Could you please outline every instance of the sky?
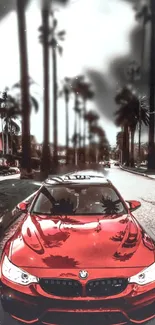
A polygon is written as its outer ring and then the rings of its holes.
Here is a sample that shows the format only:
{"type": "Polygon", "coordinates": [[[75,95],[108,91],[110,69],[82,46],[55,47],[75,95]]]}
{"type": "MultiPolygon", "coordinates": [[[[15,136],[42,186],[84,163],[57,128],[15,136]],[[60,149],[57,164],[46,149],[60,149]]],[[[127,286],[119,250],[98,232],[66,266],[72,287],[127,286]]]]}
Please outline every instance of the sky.
{"type": "MultiPolygon", "coordinates": [[[[109,84],[118,83],[113,76],[109,75],[110,65],[115,58],[129,54],[131,49],[130,38],[130,34],[135,26],[135,14],[130,3],[119,0],[74,0],[71,5],[64,8],[60,8],[55,12],[59,22],[59,29],[66,29],[66,39],[63,43],[63,56],[58,58],[58,81],[60,84],[65,76],[72,77],[82,74],[91,69],[102,72],[105,78],[107,78],[109,84]]],[[[40,106],[38,114],[32,113],[31,120],[31,132],[36,138],[39,143],[42,142],[43,136],[43,68],[42,47],[38,40],[38,28],[41,24],[41,17],[38,2],[34,0],[28,8],[26,17],[27,21],[28,56],[29,60],[29,75],[39,84],[31,87],[31,93],[36,96],[40,106]]],[[[0,84],[0,92],[7,86],[10,87],[20,79],[19,68],[19,55],[17,25],[16,12],[11,12],[1,21],[0,32],[1,45],[0,58],[0,69],[1,73],[0,84]]],[[[65,144],[65,109],[63,97],[58,102],[58,138],[61,145],[65,144]]],[[[104,129],[107,135],[110,144],[114,145],[116,142],[116,134],[119,130],[110,120],[104,117],[104,106],[103,113],[99,123],[104,129]]],[[[71,99],[70,104],[69,119],[70,117],[69,129],[70,137],[72,136],[74,123],[73,100],[71,99]]],[[[50,124],[50,141],[52,142],[53,138],[52,119],[52,82],[50,85],[51,92],[50,105],[51,109],[50,124]]],[[[89,103],[88,108],[98,110],[97,102],[89,103]]],[[[52,75],[52,63],[50,69],[52,75]]],[[[111,97],[115,96],[112,92],[111,97]]]]}

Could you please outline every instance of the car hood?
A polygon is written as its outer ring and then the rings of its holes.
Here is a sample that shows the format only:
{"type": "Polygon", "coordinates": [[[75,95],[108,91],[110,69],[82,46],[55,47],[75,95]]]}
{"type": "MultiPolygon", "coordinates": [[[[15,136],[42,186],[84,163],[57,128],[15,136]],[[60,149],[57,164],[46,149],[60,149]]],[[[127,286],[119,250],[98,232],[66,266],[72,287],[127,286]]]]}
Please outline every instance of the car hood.
{"type": "Polygon", "coordinates": [[[32,216],[28,215],[22,226],[17,231],[12,239],[9,257],[14,264],[20,267],[33,267],[62,269],[65,268],[116,268],[146,267],[154,262],[154,257],[153,244],[150,239],[145,237],[145,235],[133,217],[129,215],[100,217],[98,216],[85,216],[55,217],[51,218],[44,216],[32,216]]]}

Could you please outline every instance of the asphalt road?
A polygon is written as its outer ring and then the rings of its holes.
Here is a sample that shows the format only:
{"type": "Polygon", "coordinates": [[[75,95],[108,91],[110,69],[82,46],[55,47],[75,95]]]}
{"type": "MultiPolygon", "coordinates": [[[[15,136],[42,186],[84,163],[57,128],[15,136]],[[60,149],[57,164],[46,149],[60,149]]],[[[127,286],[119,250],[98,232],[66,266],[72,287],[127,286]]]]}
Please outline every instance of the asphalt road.
{"type": "MultiPolygon", "coordinates": [[[[135,212],[134,214],[137,218],[154,238],[155,238],[155,181],[145,177],[136,175],[123,171],[116,167],[112,167],[111,169],[107,169],[104,171],[105,177],[109,178],[118,189],[122,195],[124,199],[128,200],[129,199],[133,199],[141,201],[142,207],[135,212]]],[[[10,317],[4,314],[0,305],[0,325],[17,325],[16,321],[10,319],[10,317]]],[[[15,222],[14,226],[11,226],[7,232],[5,237],[0,244],[0,250],[1,250],[6,240],[10,237],[11,233],[15,230],[20,222],[22,222],[22,219],[20,219],[15,222]]],[[[148,325],[155,325],[155,319],[147,324],[148,325]]],[[[72,325],[80,325],[75,323],[72,325]]]]}

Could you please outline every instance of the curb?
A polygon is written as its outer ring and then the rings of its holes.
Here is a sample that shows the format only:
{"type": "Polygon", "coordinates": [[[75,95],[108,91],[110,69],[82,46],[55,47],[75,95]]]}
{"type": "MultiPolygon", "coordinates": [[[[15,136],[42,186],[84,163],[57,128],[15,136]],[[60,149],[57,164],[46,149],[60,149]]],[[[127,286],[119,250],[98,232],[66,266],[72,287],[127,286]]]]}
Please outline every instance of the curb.
{"type": "Polygon", "coordinates": [[[120,169],[121,169],[125,171],[130,173],[139,175],[140,176],[146,177],[152,180],[155,180],[155,178],[152,177],[147,174],[139,172],[138,172],[131,170],[128,169],[121,166],[120,165],[120,169]]]}

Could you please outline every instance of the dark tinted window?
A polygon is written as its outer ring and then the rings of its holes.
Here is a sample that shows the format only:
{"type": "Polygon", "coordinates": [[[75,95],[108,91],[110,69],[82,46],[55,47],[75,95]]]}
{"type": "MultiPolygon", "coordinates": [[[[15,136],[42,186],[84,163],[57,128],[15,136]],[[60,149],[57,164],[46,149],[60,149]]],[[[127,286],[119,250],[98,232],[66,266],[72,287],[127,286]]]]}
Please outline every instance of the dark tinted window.
{"type": "Polygon", "coordinates": [[[31,212],[38,214],[53,215],[91,215],[104,214],[102,215],[113,214],[117,214],[126,213],[124,206],[117,194],[113,188],[107,185],[105,186],[100,186],[94,185],[90,187],[86,186],[81,187],[79,186],[63,186],[43,187],[35,203],[31,212]]]}

